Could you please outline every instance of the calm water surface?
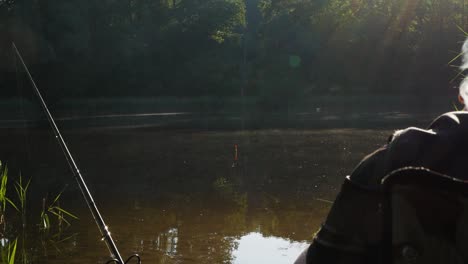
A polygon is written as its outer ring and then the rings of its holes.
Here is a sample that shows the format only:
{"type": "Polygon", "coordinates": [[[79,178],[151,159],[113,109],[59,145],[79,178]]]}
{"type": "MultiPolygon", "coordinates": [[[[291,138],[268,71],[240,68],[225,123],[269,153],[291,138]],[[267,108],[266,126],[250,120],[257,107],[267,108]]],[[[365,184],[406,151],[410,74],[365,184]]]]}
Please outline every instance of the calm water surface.
{"type": "MultiPolygon", "coordinates": [[[[102,213],[110,228],[124,258],[133,253],[141,254],[144,263],[291,263],[310,241],[326,215],[343,179],[363,156],[384,144],[391,130],[339,129],[299,130],[212,131],[164,130],[153,128],[125,129],[65,130],[64,134],[102,213]],[[237,145],[237,161],[235,157],[235,145],[237,145]]],[[[68,183],[61,205],[81,218],[62,234],[62,239],[74,233],[75,236],[55,245],[31,234],[32,240],[43,241],[41,248],[31,246],[35,263],[104,263],[108,260],[106,248],[70,173],[51,134],[45,130],[3,130],[3,136],[9,139],[2,149],[0,158],[9,163],[11,175],[21,167],[22,174],[32,176],[30,207],[39,206],[41,198],[45,193],[51,196],[68,183]]],[[[32,215],[30,223],[38,220],[32,215]]]]}

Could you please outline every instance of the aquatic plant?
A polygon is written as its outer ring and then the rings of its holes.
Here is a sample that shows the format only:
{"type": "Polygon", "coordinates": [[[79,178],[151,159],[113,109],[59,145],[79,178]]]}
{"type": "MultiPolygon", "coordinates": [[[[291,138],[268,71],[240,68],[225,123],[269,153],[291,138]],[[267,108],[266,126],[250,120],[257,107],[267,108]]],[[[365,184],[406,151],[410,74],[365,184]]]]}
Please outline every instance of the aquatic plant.
{"type": "MultiPolygon", "coordinates": [[[[0,254],[1,256],[0,263],[10,264],[19,263],[27,264],[34,262],[33,248],[39,244],[30,245],[39,242],[44,248],[48,245],[52,245],[59,251],[59,244],[73,237],[73,235],[62,238],[62,227],[65,223],[67,227],[71,225],[71,219],[78,219],[78,217],[60,206],[60,199],[64,190],[54,197],[51,203],[47,204],[47,199],[43,199],[40,215],[39,231],[41,232],[41,237],[40,241],[31,241],[28,237],[29,232],[35,230],[28,227],[26,221],[27,217],[28,199],[28,193],[31,182],[31,177],[26,182],[20,173],[18,180],[13,185],[16,192],[16,203],[7,197],[8,181],[8,168],[0,162],[0,223],[2,232],[0,232],[0,254]],[[15,210],[20,219],[21,225],[17,227],[18,221],[12,221],[7,227],[6,222],[6,211],[9,206],[15,210]],[[58,232],[51,233],[47,232],[56,225],[58,232]],[[51,218],[57,220],[51,222],[51,218]]],[[[15,215],[11,215],[13,219],[18,219],[15,215]]]]}
{"type": "Polygon", "coordinates": [[[41,230],[49,230],[51,227],[51,223],[49,215],[50,214],[56,217],[58,227],[60,232],[64,222],[68,226],[72,225],[71,224],[68,218],[79,219],[79,218],[70,212],[60,207],[60,198],[63,192],[63,190],[53,199],[52,203],[46,206],[47,199],[45,197],[43,200],[42,208],[40,216],[41,221],[40,226],[41,230]]]}
{"type": "Polygon", "coordinates": [[[2,263],[9,264],[13,264],[15,263],[17,244],[17,239],[10,241],[6,239],[2,239],[1,244],[1,257],[2,263]]]}
{"type": "Polygon", "coordinates": [[[8,168],[7,166],[3,166],[2,162],[0,160],[0,224],[2,227],[2,235],[5,233],[6,229],[6,218],[5,216],[7,203],[8,203],[16,209],[17,209],[16,205],[6,196],[7,190],[8,172],[8,168]]]}
{"type": "Polygon", "coordinates": [[[246,204],[247,198],[247,194],[245,193],[241,193],[239,189],[239,185],[237,184],[232,183],[232,180],[230,180],[225,177],[219,177],[212,183],[212,187],[217,194],[222,198],[227,201],[233,202],[235,204],[239,206],[242,206],[246,204]]]}
{"type": "Polygon", "coordinates": [[[17,196],[19,200],[19,207],[15,208],[20,212],[23,228],[26,226],[26,204],[27,192],[31,181],[31,177],[26,184],[24,184],[22,179],[22,175],[20,173],[19,179],[15,184],[15,188],[17,196]]]}

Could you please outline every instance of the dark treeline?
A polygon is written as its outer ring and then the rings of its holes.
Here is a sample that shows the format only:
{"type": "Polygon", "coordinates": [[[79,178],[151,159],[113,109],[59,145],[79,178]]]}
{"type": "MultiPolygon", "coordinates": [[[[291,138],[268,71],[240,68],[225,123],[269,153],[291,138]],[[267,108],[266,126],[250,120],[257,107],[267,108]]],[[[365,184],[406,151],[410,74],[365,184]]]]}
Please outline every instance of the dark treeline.
{"type": "Polygon", "coordinates": [[[447,64],[457,55],[468,22],[464,0],[148,0],[102,1],[80,0],[0,0],[0,83],[3,96],[13,96],[16,89],[6,89],[15,84],[10,44],[13,39],[23,52],[41,87],[53,98],[103,96],[257,96],[270,99],[301,98],[318,94],[405,93],[445,93],[457,83],[449,81],[456,75],[456,70],[447,64]]]}

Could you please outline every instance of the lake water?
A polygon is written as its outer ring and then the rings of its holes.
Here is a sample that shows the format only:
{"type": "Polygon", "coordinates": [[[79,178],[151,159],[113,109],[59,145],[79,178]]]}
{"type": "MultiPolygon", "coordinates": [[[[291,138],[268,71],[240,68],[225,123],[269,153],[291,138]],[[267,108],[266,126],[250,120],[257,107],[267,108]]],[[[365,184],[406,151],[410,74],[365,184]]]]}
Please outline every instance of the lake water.
{"type": "MultiPolygon", "coordinates": [[[[156,128],[101,128],[65,130],[63,133],[69,145],[124,258],[134,253],[139,253],[145,263],[233,263],[237,264],[260,263],[291,263],[308,244],[326,216],[344,178],[364,156],[383,144],[392,131],[375,129],[324,129],[296,130],[292,129],[239,131],[172,130],[156,128]]],[[[20,167],[23,177],[32,177],[30,200],[31,215],[28,220],[33,230],[39,218],[35,208],[40,208],[41,198],[47,194],[49,199],[67,185],[60,205],[80,217],[58,237],[30,234],[28,240],[42,243],[29,243],[27,249],[35,263],[105,263],[109,259],[107,250],[71,175],[51,133],[44,129],[2,129],[2,138],[7,139],[1,151],[3,161],[9,164],[11,177],[15,179],[20,167]],[[69,236],[74,236],[59,243],[53,243],[69,236]]]]}

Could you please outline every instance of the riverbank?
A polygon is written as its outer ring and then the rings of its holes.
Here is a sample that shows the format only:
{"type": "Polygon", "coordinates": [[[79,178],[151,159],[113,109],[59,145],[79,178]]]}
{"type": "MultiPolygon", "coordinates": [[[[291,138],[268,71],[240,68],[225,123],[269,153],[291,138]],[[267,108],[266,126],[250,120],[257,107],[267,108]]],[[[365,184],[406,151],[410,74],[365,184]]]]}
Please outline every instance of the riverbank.
{"type": "MultiPolygon", "coordinates": [[[[263,98],[253,97],[208,97],[186,98],[169,97],[147,98],[95,98],[65,99],[54,103],[49,106],[54,116],[62,127],[69,128],[110,127],[143,127],[150,126],[166,128],[228,129],[293,128],[319,128],[342,127],[372,128],[411,125],[424,125],[432,119],[441,113],[454,110],[452,97],[439,97],[422,100],[416,96],[366,95],[368,96],[316,96],[284,103],[280,105],[269,102],[263,98]]],[[[21,100],[19,97],[0,101],[0,127],[15,127],[36,126],[46,119],[39,105],[33,100],[21,100]]]]}

